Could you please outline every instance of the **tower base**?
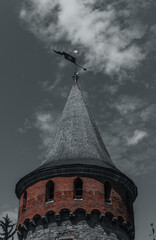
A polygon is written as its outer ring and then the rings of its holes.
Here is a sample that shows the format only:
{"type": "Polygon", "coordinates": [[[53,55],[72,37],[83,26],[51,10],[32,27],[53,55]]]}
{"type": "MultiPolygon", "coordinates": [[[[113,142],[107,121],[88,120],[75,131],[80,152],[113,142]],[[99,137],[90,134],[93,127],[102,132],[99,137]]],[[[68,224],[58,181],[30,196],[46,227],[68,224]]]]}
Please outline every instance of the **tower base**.
{"type": "Polygon", "coordinates": [[[97,212],[90,214],[88,214],[80,211],[76,214],[64,212],[62,215],[50,215],[45,218],[39,218],[32,222],[25,224],[19,233],[19,239],[22,240],[81,240],[134,240],[134,233],[132,230],[132,228],[125,223],[120,221],[118,218],[114,218],[110,215],[105,215],[101,214],[101,215],[97,212]]]}

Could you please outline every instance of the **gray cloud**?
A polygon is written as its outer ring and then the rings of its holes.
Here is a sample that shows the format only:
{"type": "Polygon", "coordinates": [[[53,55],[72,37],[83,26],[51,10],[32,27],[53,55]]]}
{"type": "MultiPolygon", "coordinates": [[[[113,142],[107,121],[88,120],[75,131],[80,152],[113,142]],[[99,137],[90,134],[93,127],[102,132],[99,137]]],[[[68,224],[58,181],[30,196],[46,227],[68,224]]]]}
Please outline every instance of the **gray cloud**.
{"type": "Polygon", "coordinates": [[[118,90],[119,89],[119,85],[117,83],[115,84],[109,84],[111,85],[105,84],[102,90],[103,91],[107,93],[110,93],[111,95],[115,94],[118,90]]]}
{"type": "Polygon", "coordinates": [[[41,82],[41,85],[44,91],[52,92],[58,85],[61,81],[62,79],[62,75],[58,73],[54,81],[54,82],[48,80],[46,81],[41,82]]]}
{"type": "Polygon", "coordinates": [[[123,115],[127,116],[125,115],[130,114],[133,112],[137,109],[137,110],[143,107],[144,106],[144,102],[140,99],[136,97],[127,95],[122,95],[118,98],[117,102],[113,103],[112,106],[114,108],[121,114],[119,115],[125,116],[123,115]]]}
{"type": "Polygon", "coordinates": [[[138,11],[143,8],[148,10],[149,2],[141,0],[133,1],[107,1],[87,0],[82,1],[72,0],[65,1],[61,0],[54,1],[48,0],[31,0],[29,1],[25,0],[20,13],[20,18],[26,22],[31,32],[35,33],[35,36],[41,40],[51,49],[55,47],[60,48],[62,40],[64,42],[64,46],[63,50],[68,50],[74,47],[82,49],[80,50],[84,58],[84,62],[88,68],[95,71],[104,72],[108,74],[118,74],[127,70],[136,69],[138,65],[145,58],[149,48],[145,47],[140,41],[146,34],[146,27],[137,16],[138,11]]]}
{"type": "MultiPolygon", "coordinates": [[[[103,137],[114,162],[122,169],[133,175],[144,174],[152,170],[151,165],[155,166],[153,162],[153,157],[156,153],[154,142],[153,130],[154,122],[151,125],[151,120],[156,117],[156,104],[148,102],[138,96],[122,95],[119,89],[123,79],[127,79],[134,83],[136,81],[135,76],[135,71],[140,63],[148,57],[150,52],[154,52],[156,31],[155,23],[151,23],[145,24],[140,13],[149,14],[152,5],[155,1],[136,0],[126,1],[128,0],[110,1],[85,0],[81,1],[75,0],[53,0],[31,0],[29,1],[25,0],[20,11],[20,17],[22,21],[26,23],[30,31],[46,45],[49,49],[56,48],[61,50],[70,51],[75,48],[80,49],[81,54],[80,58],[84,59],[84,63],[90,69],[96,72],[102,72],[111,75],[110,82],[106,81],[105,87],[98,90],[102,95],[110,93],[111,97],[108,97],[105,107],[109,107],[109,111],[103,110],[102,115],[99,121],[103,119],[103,113],[105,113],[105,123],[112,121],[105,130],[102,126],[103,137]]],[[[54,112],[42,110],[37,112],[35,116],[34,127],[39,130],[43,145],[48,147],[50,140],[54,135],[57,119],[54,112]]],[[[61,76],[59,74],[54,82],[46,81],[42,83],[43,90],[55,93],[55,88],[58,88],[61,76]]],[[[68,90],[67,86],[58,91],[60,96],[66,99],[68,90]]],[[[64,67],[65,62],[61,60],[59,67],[64,67]]],[[[102,109],[104,104],[102,102],[102,109]]]]}
{"type": "Polygon", "coordinates": [[[26,132],[32,128],[32,124],[30,120],[26,118],[24,122],[23,127],[18,128],[18,131],[22,134],[26,133],[26,132]]]}
{"type": "Polygon", "coordinates": [[[42,139],[42,146],[46,148],[48,148],[51,143],[52,145],[52,140],[54,139],[57,123],[58,118],[58,114],[52,112],[38,111],[35,115],[35,127],[39,130],[40,134],[40,138],[42,139]]]}
{"type": "Polygon", "coordinates": [[[113,110],[108,117],[108,121],[112,119],[111,123],[107,125],[107,128],[102,128],[103,136],[104,141],[113,160],[119,168],[127,174],[131,176],[136,176],[146,174],[156,169],[156,164],[154,160],[156,154],[155,143],[156,145],[155,136],[155,124],[154,120],[152,125],[151,122],[156,116],[156,104],[151,104],[138,97],[131,96],[127,95],[121,95],[117,100],[110,103],[109,107],[113,108],[113,110]]]}
{"type": "Polygon", "coordinates": [[[143,138],[147,137],[147,135],[148,135],[146,131],[140,130],[135,130],[133,136],[129,138],[127,138],[127,144],[130,145],[134,145],[139,143],[143,138]]]}
{"type": "MultiPolygon", "coordinates": [[[[30,129],[37,129],[39,132],[41,143],[39,147],[43,149],[47,149],[50,143],[51,144],[52,144],[52,140],[54,139],[57,123],[59,116],[59,115],[57,112],[44,109],[48,106],[43,105],[43,106],[39,107],[41,108],[37,110],[36,111],[29,119],[25,119],[23,127],[21,127],[17,130],[22,134],[26,134],[30,129]]],[[[49,89],[48,87],[48,91],[49,91],[53,90],[51,88],[49,89]]],[[[52,107],[51,105],[50,107],[52,107]]]]}

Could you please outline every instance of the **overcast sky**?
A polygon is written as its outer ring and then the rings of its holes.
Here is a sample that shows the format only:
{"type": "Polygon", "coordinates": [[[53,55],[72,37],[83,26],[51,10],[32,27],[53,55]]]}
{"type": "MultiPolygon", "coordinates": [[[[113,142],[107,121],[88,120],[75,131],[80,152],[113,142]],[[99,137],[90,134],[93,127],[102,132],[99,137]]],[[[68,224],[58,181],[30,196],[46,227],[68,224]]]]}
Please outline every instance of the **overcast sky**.
{"type": "Polygon", "coordinates": [[[27,1],[7,0],[0,0],[0,102],[1,106],[0,129],[0,157],[1,161],[0,174],[0,217],[8,211],[14,220],[17,214],[18,202],[14,192],[17,181],[22,177],[39,166],[46,156],[48,146],[54,138],[57,122],[62,111],[72,85],[72,78],[74,66],[52,52],[53,48],[70,53],[75,49],[79,50],[79,61],[89,70],[85,73],[81,71],[79,83],[94,118],[113,161],[117,167],[130,177],[138,187],[138,197],[134,205],[135,211],[136,240],[148,240],[151,232],[150,225],[152,221],[156,225],[156,158],[156,53],[156,0],[150,0],[97,0],[31,0],[27,1]]]}

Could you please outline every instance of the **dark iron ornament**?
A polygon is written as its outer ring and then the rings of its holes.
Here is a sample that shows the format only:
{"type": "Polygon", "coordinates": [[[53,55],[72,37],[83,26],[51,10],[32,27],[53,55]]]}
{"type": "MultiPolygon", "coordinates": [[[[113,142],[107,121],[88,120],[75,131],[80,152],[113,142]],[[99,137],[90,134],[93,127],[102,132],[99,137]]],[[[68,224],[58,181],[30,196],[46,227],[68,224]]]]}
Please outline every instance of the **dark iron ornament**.
{"type": "MultiPolygon", "coordinates": [[[[75,64],[75,69],[74,76],[72,77],[75,82],[78,82],[76,81],[80,78],[79,77],[77,70],[77,67],[79,67],[83,69],[85,71],[87,71],[87,69],[82,66],[77,62],[77,58],[63,51],[64,52],[57,51],[53,49],[54,52],[60,55],[64,56],[65,59],[75,64]]],[[[78,51],[76,50],[72,52],[74,52],[75,55],[78,51]]]]}

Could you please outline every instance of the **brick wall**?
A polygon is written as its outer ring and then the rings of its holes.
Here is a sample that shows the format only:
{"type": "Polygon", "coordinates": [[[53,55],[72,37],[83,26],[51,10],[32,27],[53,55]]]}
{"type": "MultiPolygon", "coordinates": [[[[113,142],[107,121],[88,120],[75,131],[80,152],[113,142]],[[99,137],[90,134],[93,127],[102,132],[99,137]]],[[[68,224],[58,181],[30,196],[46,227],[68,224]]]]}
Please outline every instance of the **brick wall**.
{"type": "Polygon", "coordinates": [[[38,182],[31,186],[26,189],[27,193],[27,198],[26,209],[27,210],[23,211],[23,194],[20,198],[19,207],[18,226],[20,224],[22,225],[26,219],[32,219],[37,213],[41,216],[45,216],[50,210],[57,214],[63,209],[69,209],[70,212],[75,212],[77,209],[82,208],[87,212],[91,212],[96,209],[102,214],[104,214],[108,212],[112,213],[116,217],[121,216],[125,222],[131,222],[133,226],[133,214],[127,211],[126,203],[123,196],[127,193],[121,193],[121,189],[119,190],[111,183],[112,188],[111,193],[111,203],[105,203],[104,192],[104,184],[101,182],[95,179],[84,177],[80,177],[83,182],[83,200],[74,200],[73,183],[77,176],[74,177],[56,177],[51,179],[38,182]],[[49,180],[52,180],[54,183],[54,202],[45,202],[45,193],[46,185],[49,180]]]}

